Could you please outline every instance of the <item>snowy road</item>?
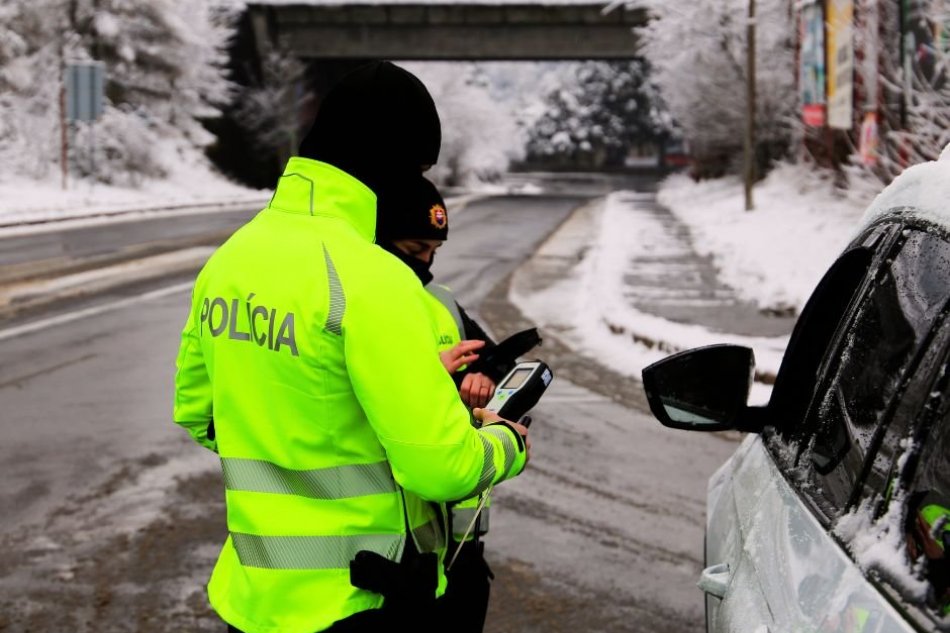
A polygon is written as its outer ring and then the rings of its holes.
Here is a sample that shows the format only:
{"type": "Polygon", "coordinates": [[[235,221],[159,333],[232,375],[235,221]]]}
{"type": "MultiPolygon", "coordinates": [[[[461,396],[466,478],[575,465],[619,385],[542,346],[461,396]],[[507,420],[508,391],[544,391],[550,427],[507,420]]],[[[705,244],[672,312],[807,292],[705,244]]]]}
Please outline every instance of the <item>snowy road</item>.
{"type": "MultiPolygon", "coordinates": [[[[95,315],[36,330],[0,334],[0,552],[0,631],[221,631],[221,627],[205,604],[203,586],[224,535],[222,488],[216,459],[193,444],[170,421],[171,385],[179,331],[188,303],[187,284],[143,297],[127,296],[112,309],[101,303],[95,315]]],[[[487,553],[497,576],[487,628],[490,633],[549,631],[702,631],[702,599],[694,584],[700,570],[705,480],[735,447],[728,439],[666,431],[644,414],[561,377],[538,410],[532,430],[536,455],[526,475],[498,489],[487,553]]],[[[437,257],[436,276],[456,287],[464,304],[478,312],[491,300],[504,303],[503,280],[587,197],[491,197],[471,203],[453,223],[450,241],[437,257]]],[[[550,359],[558,376],[577,375],[571,353],[548,341],[538,354],[550,359]]],[[[586,372],[590,380],[609,380],[609,372],[586,372]]],[[[504,319],[491,320],[496,331],[507,330],[504,319]]]]}

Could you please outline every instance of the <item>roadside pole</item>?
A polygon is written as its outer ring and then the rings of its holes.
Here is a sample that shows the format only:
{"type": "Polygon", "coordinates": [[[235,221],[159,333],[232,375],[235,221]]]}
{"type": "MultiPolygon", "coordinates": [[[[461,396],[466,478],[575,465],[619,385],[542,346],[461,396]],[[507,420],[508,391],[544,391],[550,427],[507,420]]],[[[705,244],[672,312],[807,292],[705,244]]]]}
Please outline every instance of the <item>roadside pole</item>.
{"type": "Polygon", "coordinates": [[[60,116],[61,138],[61,154],[62,188],[65,192],[67,188],[68,160],[67,106],[66,87],[66,71],[64,47],[62,41],[60,43],[60,85],[59,96],[60,116]]]}
{"type": "Polygon", "coordinates": [[[755,176],[755,118],[756,110],[755,47],[755,19],[756,9],[755,0],[749,0],[747,28],[747,64],[746,73],[747,77],[746,86],[747,90],[746,117],[746,124],[744,148],[744,172],[745,210],[750,211],[754,209],[752,189],[755,176]]]}

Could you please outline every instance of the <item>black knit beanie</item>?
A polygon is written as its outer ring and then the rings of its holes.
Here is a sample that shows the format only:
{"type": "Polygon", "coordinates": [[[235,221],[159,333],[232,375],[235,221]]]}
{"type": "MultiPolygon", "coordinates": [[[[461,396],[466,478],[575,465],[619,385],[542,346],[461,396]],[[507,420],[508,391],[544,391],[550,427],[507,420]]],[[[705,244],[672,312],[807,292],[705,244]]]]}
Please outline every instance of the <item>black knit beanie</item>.
{"type": "Polygon", "coordinates": [[[401,179],[386,179],[377,194],[377,218],[376,239],[377,243],[384,244],[403,239],[423,239],[446,240],[448,236],[448,216],[444,201],[437,189],[429,180],[417,173],[413,176],[401,179]]]}
{"type": "Polygon", "coordinates": [[[312,127],[299,147],[299,155],[329,163],[357,178],[377,193],[384,180],[419,174],[422,166],[436,164],[441,144],[441,123],[432,97],[419,79],[407,71],[388,62],[371,62],[352,71],[327,93],[323,99],[312,127]]]}

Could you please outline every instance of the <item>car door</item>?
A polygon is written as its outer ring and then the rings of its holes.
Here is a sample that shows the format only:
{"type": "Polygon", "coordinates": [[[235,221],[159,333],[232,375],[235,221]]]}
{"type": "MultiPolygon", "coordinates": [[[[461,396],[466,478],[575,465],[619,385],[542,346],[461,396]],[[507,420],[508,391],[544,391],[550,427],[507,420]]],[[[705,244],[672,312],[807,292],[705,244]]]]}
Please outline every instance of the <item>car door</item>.
{"type": "Polygon", "coordinates": [[[789,554],[789,546],[815,540],[813,521],[800,511],[800,503],[786,483],[780,467],[794,461],[799,435],[780,431],[799,429],[817,388],[816,373],[828,355],[845,314],[868,281],[871,270],[879,264],[892,241],[895,229],[882,226],[867,232],[838,259],[819,284],[797,322],[774,387],[767,414],[775,433],[748,436],[738,451],[710,480],[707,508],[706,561],[708,566],[704,574],[720,584],[706,587],[707,630],[714,631],[755,631],[757,625],[773,630],[785,630],[788,621],[807,621],[794,607],[800,581],[811,566],[807,562],[808,553],[789,554]],[[787,535],[774,532],[771,526],[788,525],[787,535]],[[774,586],[776,579],[789,579],[785,589],[774,586]],[[790,564],[800,562],[806,570],[790,569],[790,564]],[[776,558],[776,550],[784,553],[776,558]]]}
{"type": "Polygon", "coordinates": [[[832,267],[806,308],[791,340],[769,407],[777,431],[764,439],[750,438],[718,479],[731,479],[725,493],[711,496],[710,525],[714,546],[707,545],[707,560],[730,562],[730,584],[721,603],[708,602],[710,629],[720,631],[756,630],[754,623],[776,630],[909,630],[897,612],[866,580],[845,549],[830,532],[834,520],[848,510],[880,443],[879,438],[901,397],[906,375],[920,356],[947,297],[947,284],[920,274],[921,268],[946,270],[946,244],[935,244],[926,230],[880,226],[868,233],[832,267]]]}
{"type": "MultiPolygon", "coordinates": [[[[873,582],[921,630],[950,630],[950,483],[950,322],[945,308],[927,343],[924,355],[909,379],[856,501],[847,515],[837,521],[835,531],[873,582]]],[[[930,273],[946,276],[945,266],[930,273]]]]}
{"type": "Polygon", "coordinates": [[[923,227],[905,226],[890,253],[859,301],[846,327],[839,333],[839,341],[823,364],[819,389],[812,401],[802,427],[804,442],[797,460],[797,469],[803,478],[801,489],[805,498],[825,525],[829,525],[853,504],[873,467],[875,455],[905,394],[909,379],[926,352],[950,293],[947,275],[950,247],[945,240],[923,227]]]}
{"type": "MultiPolygon", "coordinates": [[[[797,562],[814,559],[818,564],[803,564],[798,575],[814,579],[798,588],[798,604],[808,604],[801,614],[822,630],[888,631],[912,629],[866,575],[868,568],[845,534],[870,521],[874,507],[858,503],[872,490],[880,487],[888,478],[873,474],[880,469],[879,454],[889,431],[902,436],[914,421],[913,409],[921,407],[920,389],[909,389],[915,375],[927,372],[926,356],[933,348],[934,334],[943,322],[950,295],[950,246],[939,231],[925,225],[904,224],[884,259],[862,291],[818,371],[819,383],[799,433],[792,431],[787,435],[799,438],[794,464],[787,465],[791,486],[801,502],[790,518],[799,512],[805,516],[804,540],[811,557],[803,557],[791,547],[787,549],[797,562]]],[[[775,582],[776,588],[766,590],[768,600],[791,588],[775,582]]]]}

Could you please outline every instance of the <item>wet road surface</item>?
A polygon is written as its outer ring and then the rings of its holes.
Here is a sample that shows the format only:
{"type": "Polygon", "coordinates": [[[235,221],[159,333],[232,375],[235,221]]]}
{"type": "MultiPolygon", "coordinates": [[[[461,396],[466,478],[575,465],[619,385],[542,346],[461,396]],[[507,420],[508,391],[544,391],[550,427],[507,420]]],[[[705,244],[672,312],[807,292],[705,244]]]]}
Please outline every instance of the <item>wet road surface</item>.
{"type": "MultiPolygon", "coordinates": [[[[173,373],[179,333],[189,302],[188,281],[177,277],[98,304],[102,312],[49,327],[0,337],[0,482],[0,631],[223,631],[222,625],[206,605],[203,587],[225,535],[223,493],[216,456],[196,446],[170,421],[173,373]],[[125,301],[111,310],[107,301],[125,301]]],[[[702,598],[694,584],[702,565],[705,480],[736,446],[724,438],[664,430],[640,408],[637,386],[548,339],[537,353],[555,368],[556,382],[537,411],[532,431],[535,455],[525,475],[497,489],[486,553],[496,575],[486,632],[547,631],[702,631],[702,598]]],[[[506,298],[509,273],[578,206],[599,193],[599,183],[556,196],[504,196],[474,201],[453,219],[449,241],[436,258],[436,278],[456,288],[461,301],[495,333],[505,335],[527,325],[506,298]]]]}

